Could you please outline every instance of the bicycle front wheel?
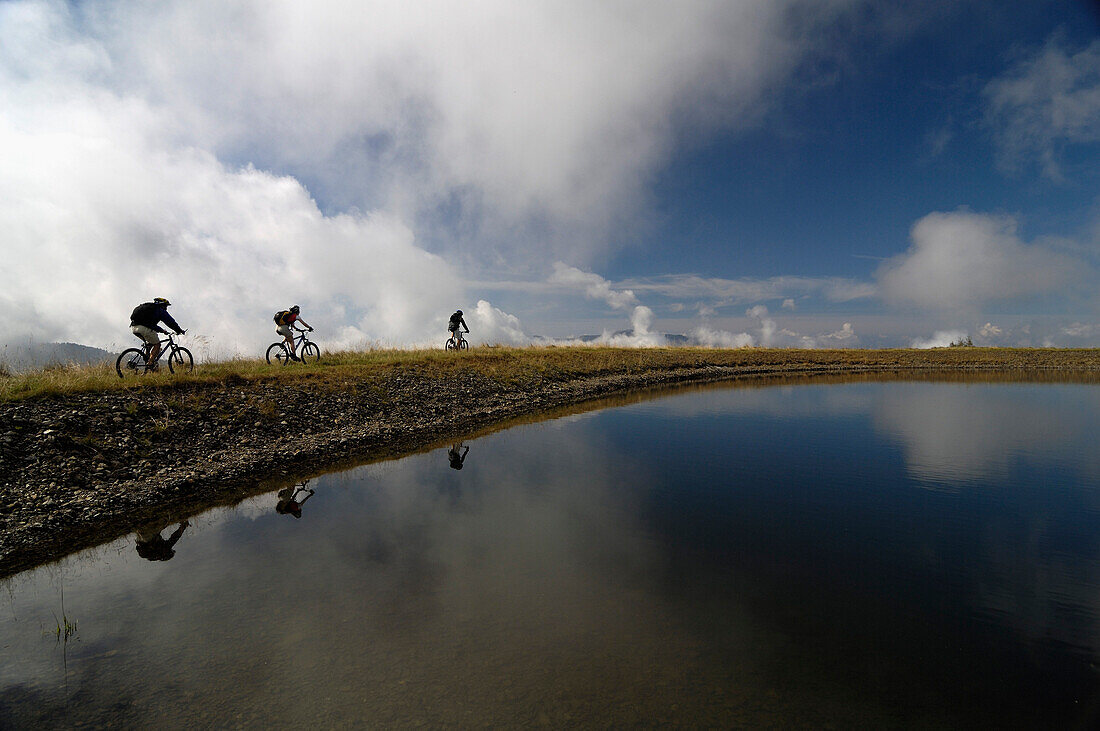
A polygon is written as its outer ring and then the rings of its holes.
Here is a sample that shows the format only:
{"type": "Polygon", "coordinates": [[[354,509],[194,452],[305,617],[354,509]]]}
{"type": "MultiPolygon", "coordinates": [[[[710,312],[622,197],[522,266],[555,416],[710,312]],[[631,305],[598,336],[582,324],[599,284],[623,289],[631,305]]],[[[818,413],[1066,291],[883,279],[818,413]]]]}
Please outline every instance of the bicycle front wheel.
{"type": "Polygon", "coordinates": [[[286,365],[289,360],[288,355],[284,347],[283,343],[277,342],[270,345],[266,353],[266,359],[269,364],[275,364],[286,365]]]}
{"type": "Polygon", "coordinates": [[[131,348],[123,351],[118,357],[116,361],[116,372],[120,378],[134,377],[144,375],[147,369],[147,366],[144,353],[139,349],[135,348],[131,348]]]}
{"type": "Polygon", "coordinates": [[[469,344],[467,340],[463,339],[459,342],[459,349],[462,350],[468,350],[469,348],[469,344]]]}
{"type": "Polygon", "coordinates": [[[320,352],[319,347],[314,343],[308,342],[302,345],[300,352],[300,356],[303,363],[317,363],[320,358],[320,352]]]}
{"type": "Polygon", "coordinates": [[[170,353],[168,360],[168,365],[170,373],[189,373],[193,371],[193,357],[190,351],[183,347],[178,347],[170,353]]]}

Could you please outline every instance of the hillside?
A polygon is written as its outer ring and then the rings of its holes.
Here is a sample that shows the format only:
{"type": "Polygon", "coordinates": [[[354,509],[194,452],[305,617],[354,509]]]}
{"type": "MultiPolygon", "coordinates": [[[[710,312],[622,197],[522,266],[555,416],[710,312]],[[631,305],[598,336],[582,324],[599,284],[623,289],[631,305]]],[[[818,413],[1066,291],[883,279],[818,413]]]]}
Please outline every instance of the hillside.
{"type": "Polygon", "coordinates": [[[81,365],[91,365],[112,362],[116,355],[99,348],[73,343],[6,343],[0,347],[0,367],[13,372],[19,372],[56,366],[81,365]]]}

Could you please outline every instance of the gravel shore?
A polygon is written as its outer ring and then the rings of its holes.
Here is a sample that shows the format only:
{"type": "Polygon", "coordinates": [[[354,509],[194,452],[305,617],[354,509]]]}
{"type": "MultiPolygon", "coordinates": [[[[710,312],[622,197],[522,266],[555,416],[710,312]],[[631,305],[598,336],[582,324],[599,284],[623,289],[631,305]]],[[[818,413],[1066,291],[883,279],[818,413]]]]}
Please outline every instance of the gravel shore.
{"type": "Polygon", "coordinates": [[[738,379],[767,379],[846,374],[962,374],[980,371],[1027,381],[1036,373],[1074,373],[1080,380],[1100,379],[1100,354],[1077,355],[1071,368],[1058,369],[1058,358],[1039,357],[1012,362],[917,359],[901,355],[879,354],[864,359],[811,357],[770,361],[766,358],[740,364],[697,363],[581,376],[549,375],[516,383],[502,382],[474,370],[450,379],[426,377],[413,365],[392,369],[369,381],[283,383],[277,378],[247,380],[231,376],[217,383],[183,383],[173,386],[45,397],[0,403],[0,579],[126,534],[139,525],[156,520],[179,519],[217,505],[229,504],[297,478],[412,451],[514,419],[637,389],[738,379]]]}

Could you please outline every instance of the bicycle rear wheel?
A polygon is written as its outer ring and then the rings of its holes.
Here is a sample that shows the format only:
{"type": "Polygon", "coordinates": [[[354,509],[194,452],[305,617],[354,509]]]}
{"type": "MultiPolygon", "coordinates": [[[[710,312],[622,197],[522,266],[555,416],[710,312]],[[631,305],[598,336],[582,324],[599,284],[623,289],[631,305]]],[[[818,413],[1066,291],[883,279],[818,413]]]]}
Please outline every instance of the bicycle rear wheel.
{"type": "Polygon", "coordinates": [[[139,349],[135,348],[131,348],[123,351],[118,357],[116,361],[116,371],[120,378],[134,377],[144,375],[147,370],[147,366],[144,353],[139,349]]]}
{"type": "Polygon", "coordinates": [[[320,352],[319,347],[314,343],[308,342],[302,345],[300,352],[300,356],[303,363],[317,363],[320,358],[320,352]]]}
{"type": "Polygon", "coordinates": [[[178,347],[169,354],[168,363],[170,373],[189,373],[193,371],[193,357],[189,350],[183,347],[178,347]]]}
{"type": "Polygon", "coordinates": [[[455,345],[453,339],[449,338],[446,342],[445,349],[449,351],[455,349],[455,345]]]}
{"type": "Polygon", "coordinates": [[[266,359],[269,364],[275,364],[286,365],[289,361],[289,357],[283,343],[277,342],[270,345],[266,353],[266,359]]]}

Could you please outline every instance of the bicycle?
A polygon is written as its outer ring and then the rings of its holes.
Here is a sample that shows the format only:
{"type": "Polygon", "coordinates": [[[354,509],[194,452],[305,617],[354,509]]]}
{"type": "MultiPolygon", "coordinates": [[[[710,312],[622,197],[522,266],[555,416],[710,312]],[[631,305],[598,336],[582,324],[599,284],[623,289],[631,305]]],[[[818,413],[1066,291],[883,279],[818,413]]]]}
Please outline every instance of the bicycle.
{"type": "Polygon", "coordinates": [[[457,329],[451,338],[447,339],[445,347],[446,350],[468,350],[469,346],[468,341],[463,337],[463,333],[457,329]]]}
{"type": "Polygon", "coordinates": [[[194,366],[193,356],[188,349],[177,344],[172,334],[169,333],[166,339],[158,341],[162,347],[157,359],[150,363],[149,358],[152,351],[152,346],[146,342],[141,348],[130,348],[123,351],[116,360],[116,372],[120,378],[133,377],[144,375],[149,372],[156,372],[160,362],[167,352],[167,365],[170,373],[191,373],[194,366]]]}
{"type": "MultiPolygon", "coordinates": [[[[296,340],[295,348],[302,363],[318,363],[320,358],[320,350],[318,346],[307,338],[306,332],[311,332],[312,328],[305,330],[294,328],[296,332],[300,333],[296,340]]],[[[266,359],[269,364],[278,363],[285,366],[288,362],[292,362],[291,352],[284,339],[270,345],[266,353],[266,359]]]]}

